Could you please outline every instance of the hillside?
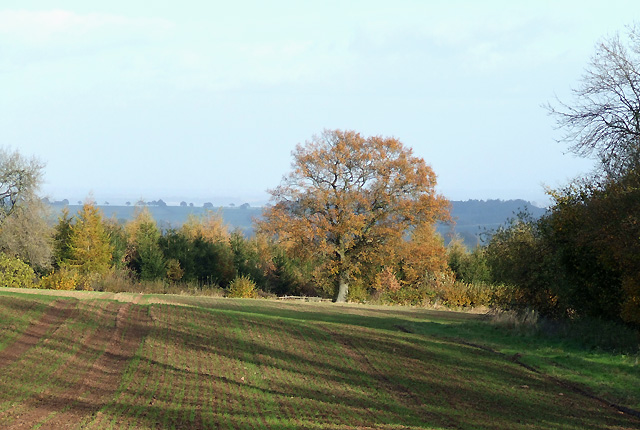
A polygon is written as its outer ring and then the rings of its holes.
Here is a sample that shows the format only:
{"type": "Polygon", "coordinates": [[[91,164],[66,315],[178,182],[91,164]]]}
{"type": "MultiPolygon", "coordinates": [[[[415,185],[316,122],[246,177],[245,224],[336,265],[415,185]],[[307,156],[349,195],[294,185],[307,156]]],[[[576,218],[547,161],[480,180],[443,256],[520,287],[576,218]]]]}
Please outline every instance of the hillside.
{"type": "MultiPolygon", "coordinates": [[[[448,242],[452,234],[458,234],[471,249],[480,243],[482,233],[496,228],[527,207],[534,217],[540,217],[546,210],[534,206],[523,200],[471,200],[467,201],[451,201],[451,214],[455,225],[439,225],[438,230],[448,242]]],[[[146,206],[162,228],[178,227],[184,223],[189,215],[201,215],[208,210],[201,207],[163,206],[146,206]]],[[[253,233],[253,220],[261,217],[262,207],[222,207],[213,210],[219,211],[227,225],[232,229],[238,229],[248,235],[253,233]]],[[[133,219],[136,206],[123,206],[101,205],[100,207],[106,218],[113,218],[123,221],[133,219]]],[[[77,205],[68,205],[71,214],[76,213],[81,207],[77,205]]],[[[59,204],[53,207],[56,216],[62,208],[59,204]]]]}
{"type": "Polygon", "coordinates": [[[637,408],[639,377],[632,364],[618,358],[598,356],[550,343],[526,342],[497,332],[477,315],[419,309],[177,296],[154,296],[85,292],[56,292],[2,289],[0,297],[0,427],[6,429],[30,428],[139,429],[163,428],[288,429],[369,429],[496,428],[631,429],[640,427],[640,420],[620,407],[610,407],[612,401],[637,408]],[[569,382],[579,373],[588,386],[600,387],[597,397],[587,393],[592,389],[569,382]],[[530,367],[546,361],[546,367],[530,367]],[[610,401],[598,400],[604,394],[610,401]]]}

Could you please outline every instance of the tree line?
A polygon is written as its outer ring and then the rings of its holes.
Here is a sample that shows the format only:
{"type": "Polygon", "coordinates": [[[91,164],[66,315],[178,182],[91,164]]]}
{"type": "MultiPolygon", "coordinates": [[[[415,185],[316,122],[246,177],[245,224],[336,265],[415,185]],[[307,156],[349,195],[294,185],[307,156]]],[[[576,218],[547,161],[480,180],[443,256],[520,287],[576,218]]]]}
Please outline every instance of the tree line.
{"type": "Polygon", "coordinates": [[[548,193],[554,200],[547,215],[535,220],[523,213],[495,231],[485,245],[470,251],[455,239],[446,248],[435,224],[450,221],[448,201],[436,192],[436,173],[397,138],[363,135],[351,130],[327,130],[295,148],[291,172],[271,191],[271,201],[251,238],[229,231],[215,212],[191,218],[180,228],[161,231],[147,210],[140,208],[135,219],[124,224],[104,219],[94,204],[87,202],[75,216],[65,212],[54,226],[46,225],[43,206],[36,194],[43,167],[36,159],[26,160],[16,152],[0,152],[0,263],[5,285],[28,284],[43,287],[105,290],[184,286],[242,296],[294,294],[330,297],[337,301],[362,301],[419,305],[439,303],[455,306],[493,306],[516,310],[533,309],[552,318],[594,317],[640,325],[640,34],[632,26],[625,35],[602,40],[571,102],[547,106],[576,154],[597,158],[599,170],[548,193]]]}

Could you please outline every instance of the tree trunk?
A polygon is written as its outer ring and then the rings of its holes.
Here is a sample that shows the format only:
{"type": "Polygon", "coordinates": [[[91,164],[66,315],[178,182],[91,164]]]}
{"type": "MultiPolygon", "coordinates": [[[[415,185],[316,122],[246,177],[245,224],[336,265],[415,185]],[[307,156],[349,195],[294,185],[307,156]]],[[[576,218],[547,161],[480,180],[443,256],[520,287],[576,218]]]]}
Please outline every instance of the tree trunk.
{"type": "Polygon", "coordinates": [[[341,245],[341,239],[340,236],[337,240],[338,246],[337,254],[339,262],[337,278],[337,292],[336,296],[334,300],[335,303],[345,303],[347,299],[349,285],[347,281],[348,277],[345,268],[345,264],[346,258],[345,251],[341,245]]]}
{"type": "Polygon", "coordinates": [[[339,303],[345,303],[347,298],[348,293],[349,285],[346,280],[344,275],[340,274],[339,277],[337,293],[334,302],[339,303]]]}

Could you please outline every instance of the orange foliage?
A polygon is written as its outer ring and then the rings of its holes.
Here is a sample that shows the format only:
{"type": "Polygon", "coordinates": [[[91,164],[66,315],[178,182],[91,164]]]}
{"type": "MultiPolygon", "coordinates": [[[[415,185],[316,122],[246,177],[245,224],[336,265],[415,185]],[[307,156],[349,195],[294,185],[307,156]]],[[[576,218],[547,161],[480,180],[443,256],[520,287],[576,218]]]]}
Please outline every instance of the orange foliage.
{"type": "Polygon", "coordinates": [[[439,220],[448,220],[448,201],[435,192],[436,175],[422,158],[413,156],[412,150],[396,139],[377,136],[365,137],[353,131],[327,130],[304,145],[298,145],[293,153],[293,170],[278,187],[270,191],[274,204],[265,211],[263,220],[259,224],[260,231],[273,236],[291,252],[298,256],[317,258],[326,274],[333,277],[344,294],[349,279],[358,274],[364,265],[382,264],[381,256],[393,255],[393,250],[415,226],[432,224],[439,220]]]}
{"type": "Polygon", "coordinates": [[[411,240],[404,242],[399,251],[399,255],[401,259],[401,265],[404,276],[403,280],[405,284],[412,285],[422,282],[425,276],[430,274],[447,272],[449,271],[444,243],[440,236],[436,234],[435,227],[433,224],[421,224],[414,229],[411,236],[411,240]]]}

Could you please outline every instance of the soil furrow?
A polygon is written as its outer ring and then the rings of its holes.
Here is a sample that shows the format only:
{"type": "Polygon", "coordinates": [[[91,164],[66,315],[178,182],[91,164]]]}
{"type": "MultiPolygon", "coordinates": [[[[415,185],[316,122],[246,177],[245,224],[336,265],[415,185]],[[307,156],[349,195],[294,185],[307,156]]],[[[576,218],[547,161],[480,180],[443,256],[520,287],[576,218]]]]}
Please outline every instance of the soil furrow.
{"type": "Polygon", "coordinates": [[[111,336],[105,352],[96,360],[79,383],[62,393],[57,394],[43,400],[37,408],[27,415],[20,417],[18,422],[10,428],[16,429],[31,428],[49,415],[55,413],[51,419],[39,428],[44,429],[50,428],[55,429],[73,427],[84,418],[99,410],[108,400],[118,387],[127,364],[148,332],[150,325],[146,313],[142,312],[137,306],[126,304],[120,308],[116,317],[116,325],[115,330],[111,327],[111,336]]]}
{"type": "Polygon", "coordinates": [[[408,406],[425,418],[425,422],[437,422],[441,425],[447,428],[457,428],[458,426],[445,417],[441,417],[424,410],[422,399],[415,393],[403,385],[393,381],[386,375],[375,367],[366,355],[359,350],[348,337],[326,326],[320,326],[336,341],[342,346],[345,354],[354,361],[363,372],[374,377],[379,385],[393,397],[399,400],[401,404],[408,406]]]}
{"type": "Polygon", "coordinates": [[[5,367],[16,361],[29,349],[38,343],[39,340],[54,327],[58,326],[70,316],[75,306],[75,302],[67,300],[58,300],[53,302],[42,317],[37,321],[31,324],[23,334],[10,345],[9,345],[0,352],[0,369],[5,367]]]}
{"type": "MultiPolygon", "coordinates": [[[[104,324],[81,340],[81,344],[72,356],[50,376],[49,380],[65,381],[64,384],[54,384],[32,398],[25,400],[25,407],[21,409],[27,412],[16,411],[12,413],[8,411],[11,416],[20,414],[19,423],[35,423],[41,421],[47,416],[58,411],[59,405],[58,399],[61,393],[66,394],[75,387],[69,386],[77,381],[82,381],[85,376],[91,369],[96,353],[104,351],[110,339],[110,335],[113,330],[112,324],[104,324]]],[[[99,321],[108,321],[110,315],[115,315],[118,310],[119,304],[114,301],[104,308],[97,310],[99,321]]]]}

